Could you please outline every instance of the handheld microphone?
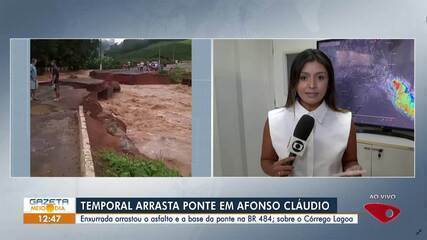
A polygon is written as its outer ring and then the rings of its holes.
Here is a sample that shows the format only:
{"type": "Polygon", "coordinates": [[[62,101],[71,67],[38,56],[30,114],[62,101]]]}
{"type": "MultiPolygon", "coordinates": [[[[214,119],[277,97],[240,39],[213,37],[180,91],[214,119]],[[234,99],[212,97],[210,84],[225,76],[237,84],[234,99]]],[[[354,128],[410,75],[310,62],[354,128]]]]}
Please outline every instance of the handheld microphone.
{"type": "MultiPolygon", "coordinates": [[[[306,114],[301,117],[296,126],[294,130],[293,136],[291,138],[288,144],[288,151],[290,152],[289,157],[292,157],[301,156],[304,154],[306,146],[306,141],[312,131],[315,122],[314,118],[309,115],[306,114]]],[[[293,161],[289,164],[293,165],[293,161]]]]}

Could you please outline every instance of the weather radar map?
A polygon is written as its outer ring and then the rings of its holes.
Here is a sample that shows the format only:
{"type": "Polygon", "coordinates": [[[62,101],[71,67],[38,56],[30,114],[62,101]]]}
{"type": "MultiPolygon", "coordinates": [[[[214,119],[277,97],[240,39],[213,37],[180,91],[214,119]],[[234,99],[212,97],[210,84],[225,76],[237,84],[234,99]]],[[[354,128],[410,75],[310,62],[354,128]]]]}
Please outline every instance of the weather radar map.
{"type": "Polygon", "coordinates": [[[415,107],[414,84],[414,39],[373,39],[365,40],[359,39],[357,40],[327,40],[318,42],[318,48],[324,52],[331,59],[335,73],[335,82],[337,103],[338,107],[350,110],[353,114],[355,123],[373,125],[393,128],[414,129],[415,107]]]}

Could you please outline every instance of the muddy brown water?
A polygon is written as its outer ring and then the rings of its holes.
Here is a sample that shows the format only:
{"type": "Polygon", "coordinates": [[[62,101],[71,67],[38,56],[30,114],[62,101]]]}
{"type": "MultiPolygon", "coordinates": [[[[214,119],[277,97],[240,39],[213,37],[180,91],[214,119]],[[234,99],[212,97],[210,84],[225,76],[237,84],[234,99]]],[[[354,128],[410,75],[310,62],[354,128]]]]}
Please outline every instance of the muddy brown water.
{"type": "Polygon", "coordinates": [[[110,100],[100,101],[105,113],[109,113],[123,121],[127,127],[127,136],[133,141],[135,145],[142,154],[150,158],[162,161],[168,166],[179,171],[184,176],[191,176],[192,141],[191,92],[191,87],[180,85],[121,85],[121,92],[115,94],[110,100]]]}

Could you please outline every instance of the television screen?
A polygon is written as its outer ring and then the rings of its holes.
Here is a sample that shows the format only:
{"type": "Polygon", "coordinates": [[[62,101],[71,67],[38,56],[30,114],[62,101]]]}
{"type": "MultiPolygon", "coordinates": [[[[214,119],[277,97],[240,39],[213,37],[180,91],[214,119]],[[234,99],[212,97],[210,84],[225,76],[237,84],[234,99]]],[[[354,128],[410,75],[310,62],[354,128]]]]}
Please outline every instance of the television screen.
{"type": "Polygon", "coordinates": [[[353,119],[355,123],[402,129],[414,129],[415,108],[414,101],[414,39],[358,39],[356,40],[326,40],[317,42],[317,47],[322,51],[331,59],[335,73],[336,98],[338,107],[350,110],[353,114],[353,119]]]}

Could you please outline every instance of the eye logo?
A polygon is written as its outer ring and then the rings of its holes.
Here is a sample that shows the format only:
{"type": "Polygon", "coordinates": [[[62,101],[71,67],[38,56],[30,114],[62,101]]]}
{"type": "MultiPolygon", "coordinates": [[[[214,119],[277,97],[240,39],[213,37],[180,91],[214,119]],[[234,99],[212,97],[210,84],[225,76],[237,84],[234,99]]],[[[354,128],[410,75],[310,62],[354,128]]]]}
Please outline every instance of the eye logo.
{"type": "Polygon", "coordinates": [[[301,152],[304,148],[304,143],[302,141],[298,140],[297,140],[292,143],[292,147],[293,151],[297,152],[301,152]]]}
{"type": "Polygon", "coordinates": [[[382,223],[387,223],[391,221],[397,217],[400,213],[400,209],[392,205],[379,203],[369,203],[364,205],[364,208],[376,219],[382,223]]]}

